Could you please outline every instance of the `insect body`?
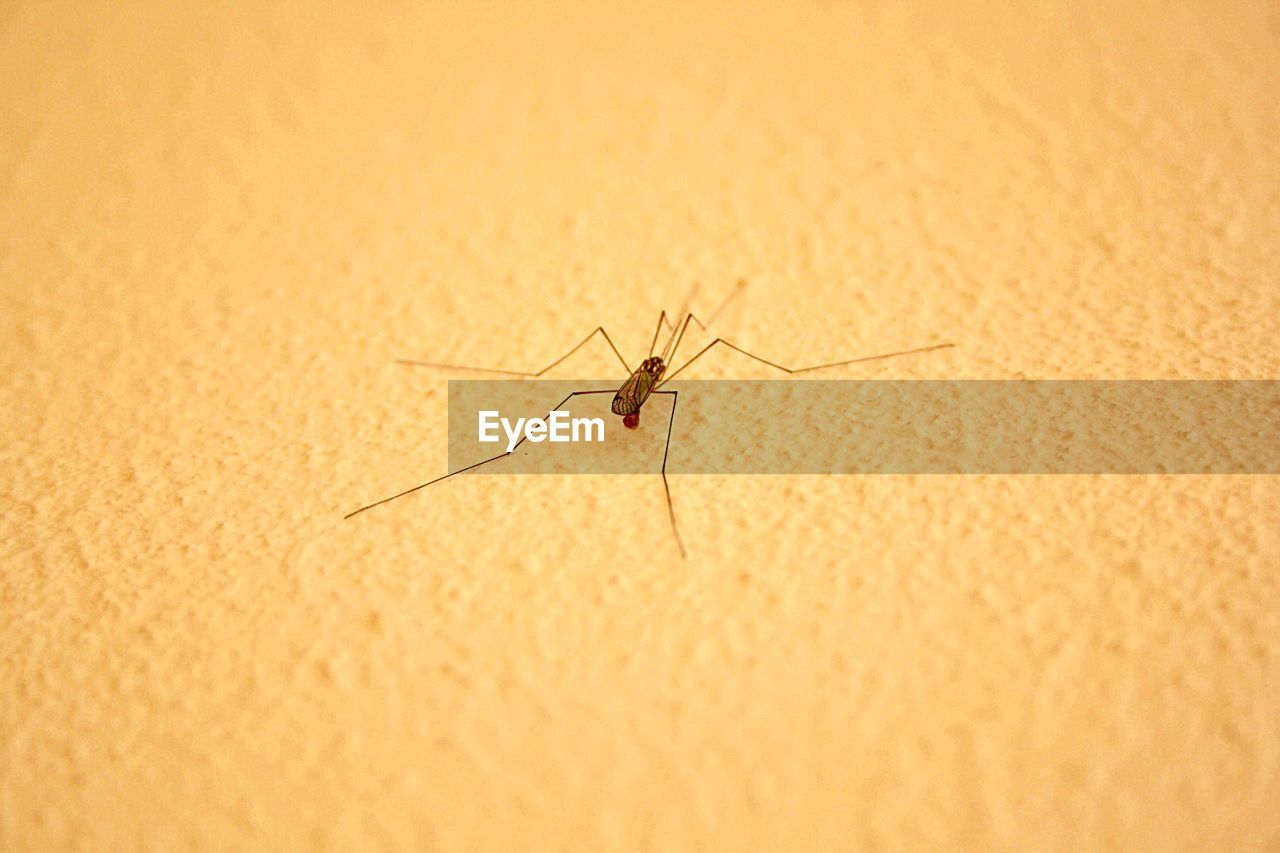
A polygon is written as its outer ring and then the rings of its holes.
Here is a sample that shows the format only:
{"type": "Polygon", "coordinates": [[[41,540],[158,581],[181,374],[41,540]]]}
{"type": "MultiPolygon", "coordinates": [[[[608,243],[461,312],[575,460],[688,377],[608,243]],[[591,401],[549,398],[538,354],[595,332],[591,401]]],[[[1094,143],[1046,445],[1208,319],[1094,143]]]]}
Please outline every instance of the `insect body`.
{"type": "MultiPolygon", "coordinates": [[[[648,355],[638,368],[632,370],[603,327],[599,326],[565,354],[536,373],[401,359],[399,363],[414,366],[478,371],[532,378],[540,377],[570,357],[599,333],[630,376],[619,389],[584,390],[573,392],[550,410],[557,410],[575,396],[613,394],[612,413],[622,416],[624,426],[633,431],[639,427],[641,409],[655,395],[671,397],[671,405],[661,472],[673,534],[682,556],[687,556],[678,528],[666,472],[666,468],[679,391],[661,389],[677,375],[715,347],[721,346],[790,375],[868,361],[947,348],[955,345],[947,343],[799,368],[789,368],[756,355],[718,336],[670,374],[666,371],[672,363],[690,323],[696,323],[704,332],[718,314],[745,287],[745,281],[739,281],[737,287],[704,324],[690,312],[682,311],[674,324],[661,312],[648,355]],[[664,327],[671,330],[661,354],[653,355],[658,338],[664,327]]],[[[514,452],[526,440],[522,438],[510,450],[362,507],[346,515],[348,518],[451,477],[496,461],[514,452]]],[[[691,292],[686,304],[694,298],[691,292]]]]}
{"type": "Polygon", "coordinates": [[[661,357],[648,357],[631,375],[615,395],[611,407],[613,414],[623,415],[623,424],[629,429],[637,429],[639,425],[640,410],[665,372],[665,365],[661,357]]]}

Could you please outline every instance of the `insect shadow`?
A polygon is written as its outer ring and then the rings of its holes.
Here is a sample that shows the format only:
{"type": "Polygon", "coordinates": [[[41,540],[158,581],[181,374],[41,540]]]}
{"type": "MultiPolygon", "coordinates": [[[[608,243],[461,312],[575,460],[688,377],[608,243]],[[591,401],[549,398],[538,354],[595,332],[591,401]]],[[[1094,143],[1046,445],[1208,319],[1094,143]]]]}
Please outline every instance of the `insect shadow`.
{"type": "MultiPolygon", "coordinates": [[[[723,338],[717,337],[672,372],[666,372],[673,363],[690,323],[706,331],[716,318],[746,287],[746,280],[740,280],[705,323],[687,310],[697,291],[696,284],[672,323],[665,310],[661,311],[646,358],[635,369],[631,368],[603,326],[598,326],[567,352],[540,370],[531,372],[404,359],[397,359],[397,363],[409,366],[483,372],[526,378],[541,377],[566,360],[598,335],[602,337],[629,376],[619,388],[574,391],[550,409],[552,413],[577,396],[613,394],[611,413],[621,416],[624,427],[635,430],[639,427],[641,411],[648,400],[655,395],[670,396],[672,403],[668,421],[661,472],[673,535],[682,557],[687,559],[687,552],[679,530],[666,471],[679,391],[662,389],[666,384],[708,352],[717,347],[727,348],[770,367],[791,375],[877,360],[950,348],[954,343],[945,343],[797,368],[790,368],[754,354],[723,338]],[[671,331],[661,352],[655,356],[653,351],[664,328],[671,331]]],[[[455,476],[510,456],[526,440],[527,434],[505,452],[440,476],[419,485],[361,507],[343,517],[347,519],[455,476]]]]}

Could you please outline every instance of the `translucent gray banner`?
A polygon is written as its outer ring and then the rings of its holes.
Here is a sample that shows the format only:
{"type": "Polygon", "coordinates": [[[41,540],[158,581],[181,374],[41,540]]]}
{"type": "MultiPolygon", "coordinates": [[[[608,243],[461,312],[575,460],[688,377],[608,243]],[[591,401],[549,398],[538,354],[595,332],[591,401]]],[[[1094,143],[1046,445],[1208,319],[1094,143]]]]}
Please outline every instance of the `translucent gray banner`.
{"type": "Polygon", "coordinates": [[[674,381],[644,402],[637,430],[609,411],[617,381],[530,381],[454,380],[449,382],[449,467],[453,472],[501,454],[526,434],[519,419],[544,418],[554,406],[562,412],[539,439],[537,428],[504,459],[472,469],[478,474],[652,474],[660,470],[665,453],[670,474],[1280,474],[1280,380],[1195,380],[893,381],[875,380],[739,381],[674,381]],[[481,441],[481,412],[485,412],[484,434],[497,441],[481,441]]]}

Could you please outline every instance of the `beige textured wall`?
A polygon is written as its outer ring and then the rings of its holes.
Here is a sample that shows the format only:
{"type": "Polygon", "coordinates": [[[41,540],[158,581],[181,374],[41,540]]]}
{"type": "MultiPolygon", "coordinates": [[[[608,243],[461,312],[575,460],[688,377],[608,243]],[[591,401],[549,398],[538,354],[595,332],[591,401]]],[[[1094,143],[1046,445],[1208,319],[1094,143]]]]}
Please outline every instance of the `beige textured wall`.
{"type": "MultiPolygon", "coordinates": [[[[968,4],[631,7],[360,5],[4,3],[0,17],[0,849],[659,849],[1031,848],[1280,849],[1280,481],[1264,477],[674,478],[673,490],[692,555],[683,563],[671,543],[658,480],[640,477],[468,478],[343,523],[343,512],[442,471],[446,375],[395,367],[397,355],[538,367],[602,322],[629,354],[644,349],[659,307],[675,308],[695,280],[713,297],[741,275],[752,285],[725,332],[780,361],[806,362],[955,339],[957,350],[847,370],[854,377],[1276,377],[1280,343],[1280,16],[1274,3],[968,4]]],[[[593,347],[556,376],[613,375],[607,352],[593,347]]],[[[698,376],[768,376],[726,356],[698,376]]]]}

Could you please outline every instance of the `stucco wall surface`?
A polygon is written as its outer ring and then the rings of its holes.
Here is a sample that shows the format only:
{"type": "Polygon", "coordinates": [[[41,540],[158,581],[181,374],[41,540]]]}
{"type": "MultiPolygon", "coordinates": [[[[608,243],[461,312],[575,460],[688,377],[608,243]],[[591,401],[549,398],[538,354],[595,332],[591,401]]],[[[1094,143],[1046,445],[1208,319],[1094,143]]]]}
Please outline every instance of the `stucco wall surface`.
{"type": "MultiPolygon", "coordinates": [[[[398,356],[537,370],[602,323],[632,361],[646,347],[660,308],[675,310],[696,281],[695,310],[710,310],[739,277],[750,283],[718,331],[776,360],[797,365],[953,340],[956,349],[847,368],[857,378],[1276,378],[1280,352],[1280,17],[1273,2],[1018,4],[560,5],[8,3],[0,11],[0,849],[826,850],[863,848],[1276,849],[1280,846],[1280,487],[1275,477],[672,477],[689,560],[672,546],[660,481],[650,477],[472,477],[342,521],[347,511],[443,472],[448,373],[396,366],[398,356]]],[[[553,374],[558,378],[613,376],[614,358],[594,342],[553,374]]],[[[697,377],[770,377],[769,369],[726,354],[701,364],[697,377]]]]}

